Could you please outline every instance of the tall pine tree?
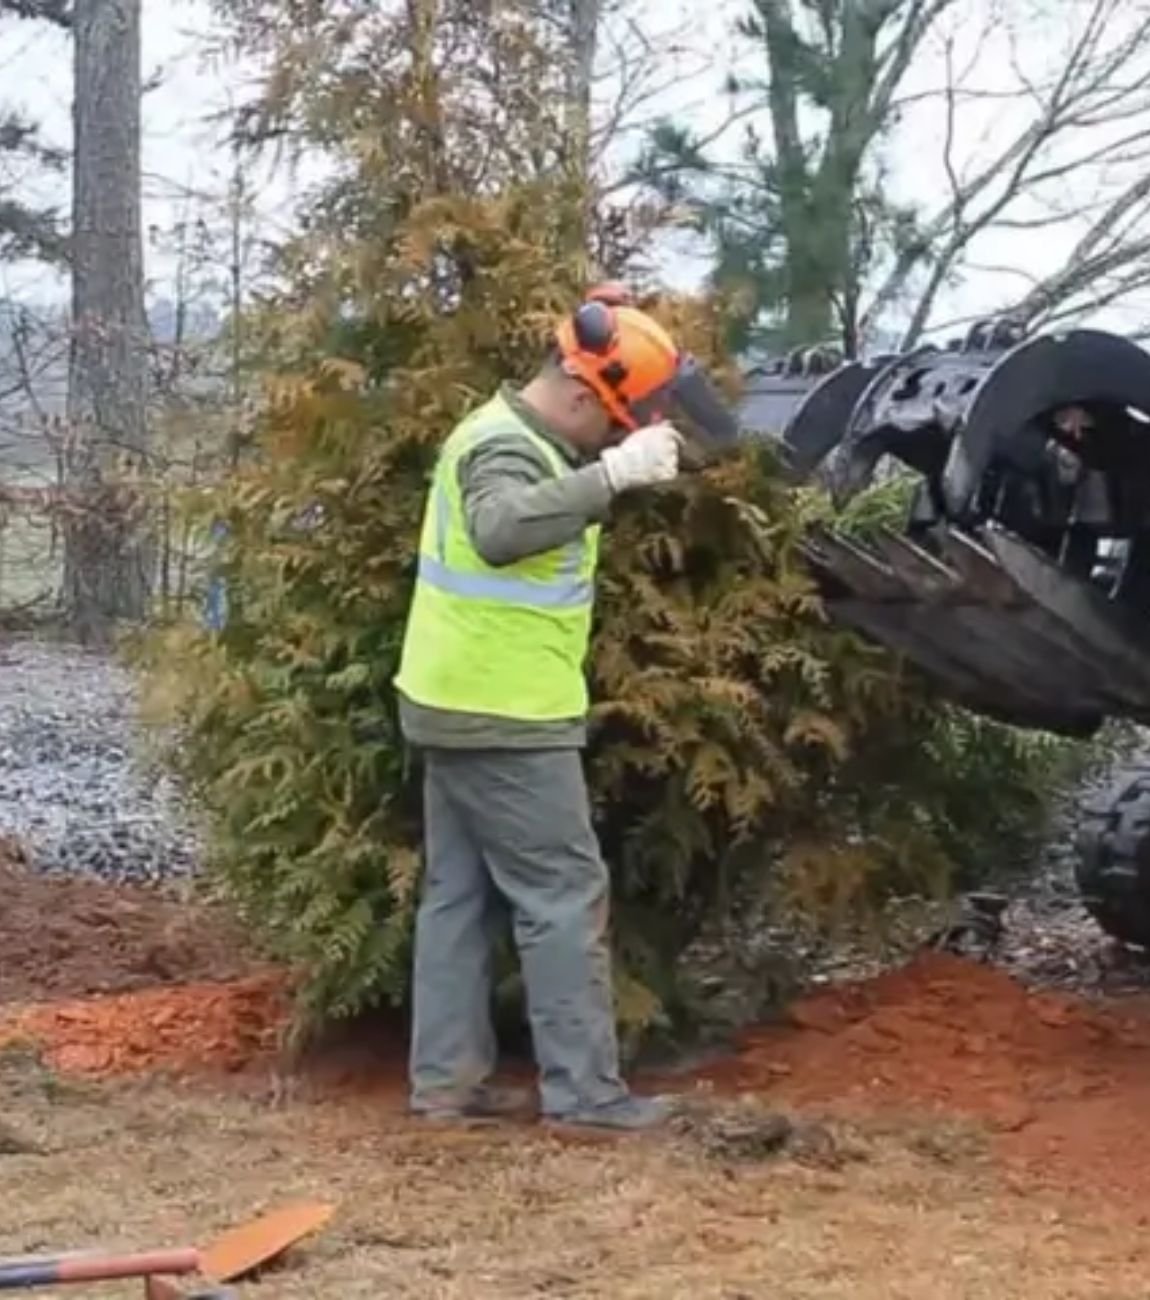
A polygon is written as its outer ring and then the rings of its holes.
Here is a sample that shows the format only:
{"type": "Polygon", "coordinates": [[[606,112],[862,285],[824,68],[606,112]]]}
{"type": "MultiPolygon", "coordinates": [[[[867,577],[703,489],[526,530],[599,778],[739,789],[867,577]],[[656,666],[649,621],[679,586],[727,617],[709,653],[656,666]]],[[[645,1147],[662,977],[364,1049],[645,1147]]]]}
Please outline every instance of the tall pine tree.
{"type": "Polygon", "coordinates": [[[729,166],[701,147],[697,133],[670,120],[657,127],[637,173],[652,186],[692,211],[698,227],[710,236],[718,258],[713,280],[737,303],[733,341],[738,348],[761,342],[773,348],[836,343],[852,356],[859,346],[860,287],[877,254],[917,238],[913,212],[891,204],[885,197],[877,149],[896,114],[896,93],[917,49],[954,0],[750,0],[736,30],[760,71],[729,79],[727,88],[745,123],[738,155],[729,166]]]}

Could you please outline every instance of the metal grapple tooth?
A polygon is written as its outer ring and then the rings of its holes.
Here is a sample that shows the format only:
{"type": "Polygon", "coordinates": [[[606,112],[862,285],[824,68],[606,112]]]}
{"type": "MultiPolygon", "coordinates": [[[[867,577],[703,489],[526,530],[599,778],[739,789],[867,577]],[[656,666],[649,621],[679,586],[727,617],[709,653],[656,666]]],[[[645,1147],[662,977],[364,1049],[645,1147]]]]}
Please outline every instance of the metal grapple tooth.
{"type": "Polygon", "coordinates": [[[838,445],[847,429],[852,412],[876,373],[877,365],[855,362],[839,368],[820,380],[800,402],[787,422],[783,436],[789,475],[796,481],[806,480],[819,468],[838,445]]]}
{"type": "Polygon", "coordinates": [[[853,593],[875,600],[904,600],[912,598],[913,593],[907,586],[882,559],[867,548],[843,536],[819,528],[813,530],[800,546],[806,559],[822,572],[834,578],[853,593]]]}
{"type": "Polygon", "coordinates": [[[1001,608],[1016,607],[1025,603],[1025,595],[1010,575],[997,561],[991,552],[966,533],[951,527],[944,527],[939,534],[940,546],[949,564],[961,574],[968,592],[989,605],[1001,608]]]}
{"type": "Polygon", "coordinates": [[[1064,645],[1072,647],[1091,665],[1101,688],[1115,706],[1124,706],[1139,715],[1150,710],[1150,654],[1145,627],[1134,617],[1134,612],[1109,601],[1087,583],[1063,572],[1049,559],[1009,534],[996,529],[987,531],[988,541],[1004,570],[1037,607],[1059,626],[1064,645]]]}
{"type": "Polygon", "coordinates": [[[959,596],[962,584],[960,574],[907,538],[884,529],[875,536],[872,545],[893,572],[906,583],[918,599],[933,600],[944,598],[954,599],[959,596]]]}

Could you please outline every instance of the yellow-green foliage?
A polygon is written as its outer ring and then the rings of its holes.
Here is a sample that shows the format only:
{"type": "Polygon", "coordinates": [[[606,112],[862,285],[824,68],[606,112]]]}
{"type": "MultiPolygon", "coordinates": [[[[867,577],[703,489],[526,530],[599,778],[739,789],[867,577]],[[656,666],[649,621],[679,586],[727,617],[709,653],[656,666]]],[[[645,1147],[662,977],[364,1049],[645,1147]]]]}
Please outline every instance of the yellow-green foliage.
{"type": "Polygon", "coordinates": [[[594,704],[590,767],[602,842],[613,867],[621,943],[628,960],[672,1000],[674,960],[705,918],[755,879],[764,884],[782,840],[810,834],[828,851],[845,831],[840,820],[822,817],[821,804],[842,765],[905,708],[902,677],[890,659],[827,623],[794,546],[802,524],[794,503],[765,460],[750,453],[673,488],[634,499],[619,509],[605,551],[592,675],[594,704]]]}
{"type": "Polygon", "coordinates": [[[419,213],[420,241],[405,241],[402,262],[408,276],[402,316],[414,364],[371,377],[363,359],[320,358],[310,371],[273,378],[261,438],[262,457],[221,486],[208,504],[229,531],[218,566],[229,592],[229,623],[220,637],[185,627],[165,631],[149,653],[157,688],[172,700],[171,669],[179,676],[186,770],[213,813],[217,858],[230,891],[252,921],[268,927],[282,951],[305,962],[315,977],[310,992],[317,1005],[344,1011],[382,990],[397,994],[403,989],[403,948],[417,864],[416,811],[394,722],[390,687],[408,601],[423,493],[438,441],[500,372],[522,372],[562,290],[545,249],[526,242],[526,227],[538,228],[531,194],[489,203],[438,203],[419,213]],[[466,309],[446,317],[418,297],[436,248],[428,236],[440,221],[453,232],[466,221],[473,269],[466,309]],[[513,281],[495,273],[510,266],[513,281]]]}

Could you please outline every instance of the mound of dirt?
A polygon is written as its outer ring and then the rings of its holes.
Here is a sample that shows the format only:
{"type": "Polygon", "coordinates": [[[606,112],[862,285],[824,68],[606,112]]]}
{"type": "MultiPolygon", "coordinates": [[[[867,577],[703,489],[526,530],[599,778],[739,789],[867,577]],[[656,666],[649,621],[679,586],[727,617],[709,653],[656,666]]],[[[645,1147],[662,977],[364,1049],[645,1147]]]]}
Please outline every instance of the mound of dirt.
{"type": "MultiPolygon", "coordinates": [[[[686,1089],[700,1083],[723,1095],[739,1094],[798,1115],[853,1119],[887,1115],[904,1124],[927,1112],[984,1121],[1025,1187],[1087,1188],[1150,1217],[1150,1170],[1137,1137],[1150,1126],[1150,998],[1103,1002],[1028,988],[1000,969],[932,952],[876,978],[828,989],[795,1003],[787,1023],[746,1033],[735,1054],[692,1073],[686,1089]]],[[[256,966],[227,920],[153,893],[85,881],[44,879],[9,861],[0,872],[0,1048],[30,1041],[61,1071],[94,1075],[237,1071],[269,1061],[288,1018],[289,983],[283,972],[256,966]]],[[[366,1091],[397,1102],[402,1095],[405,1036],[396,1022],[354,1034],[353,1053],[328,1052],[325,1068],[304,1071],[320,1092],[366,1091]]],[[[719,1133],[723,1153],[776,1140],[772,1130],[747,1129],[744,1110],[719,1133]]]]}
{"type": "Polygon", "coordinates": [[[149,1073],[195,1074],[242,1070],[269,1055],[276,1047],[279,1033],[287,1018],[286,981],[279,973],[266,973],[227,983],[188,985],[39,1005],[0,1014],[0,1047],[31,1042],[51,1066],[63,1072],[97,1077],[149,1073]]]}
{"type": "Polygon", "coordinates": [[[0,1005],[110,993],[187,982],[229,980],[251,973],[256,966],[236,925],[209,908],[171,899],[151,889],[109,885],[94,880],[38,875],[25,866],[16,846],[0,842],[0,1005]]]}
{"type": "Polygon", "coordinates": [[[205,906],[168,897],[154,890],[36,874],[26,866],[16,845],[0,841],[0,1048],[28,1041],[61,1071],[95,1076],[164,1071],[177,1073],[240,1070],[272,1049],[287,1016],[287,978],[259,963],[246,949],[242,934],[230,919],[205,906]]]}
{"type": "Polygon", "coordinates": [[[794,1005],[787,1025],[746,1034],[735,1058],[706,1067],[700,1077],[719,1088],[769,1095],[772,1102],[848,1115],[934,1110],[984,1119],[997,1133],[1000,1147],[1055,1181],[1112,1188],[1117,1193],[1150,1197],[1150,1169],[1135,1138],[1150,1122],[1150,1002],[1132,1000],[1104,1007],[1074,997],[1029,991],[1000,970],[943,954],[929,954],[876,979],[819,993],[794,1005]]]}

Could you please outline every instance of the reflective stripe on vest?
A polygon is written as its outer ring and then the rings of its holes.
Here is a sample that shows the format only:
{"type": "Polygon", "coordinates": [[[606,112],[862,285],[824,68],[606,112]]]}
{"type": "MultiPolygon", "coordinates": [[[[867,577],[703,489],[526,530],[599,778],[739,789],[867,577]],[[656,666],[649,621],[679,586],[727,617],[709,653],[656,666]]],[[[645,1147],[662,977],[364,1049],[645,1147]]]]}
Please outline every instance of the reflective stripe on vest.
{"type": "Polygon", "coordinates": [[[418,569],[418,579],[440,590],[463,598],[499,601],[542,608],[571,608],[588,604],[593,598],[593,584],[579,576],[587,555],[587,542],[581,539],[565,547],[554,581],[538,581],[454,570],[446,563],[446,548],[451,506],[441,479],[437,483],[433,496],[435,519],[436,556],[420,554],[418,569]]]}

